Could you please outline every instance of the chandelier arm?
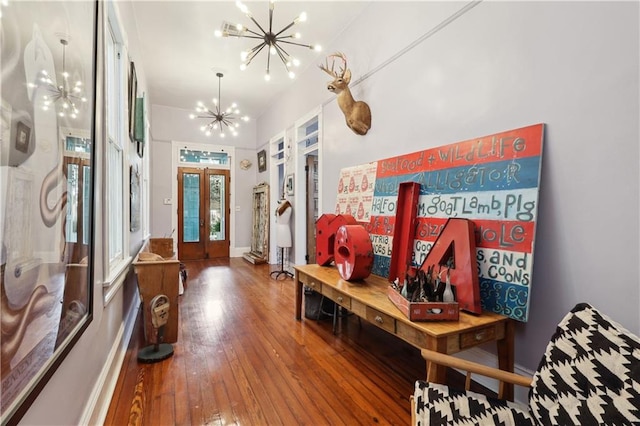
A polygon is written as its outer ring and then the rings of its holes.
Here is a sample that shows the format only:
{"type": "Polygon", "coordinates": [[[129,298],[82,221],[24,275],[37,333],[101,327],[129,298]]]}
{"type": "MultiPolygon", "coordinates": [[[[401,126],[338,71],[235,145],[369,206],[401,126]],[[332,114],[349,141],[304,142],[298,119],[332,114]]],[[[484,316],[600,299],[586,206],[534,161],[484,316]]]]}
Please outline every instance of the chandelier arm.
{"type": "Polygon", "coordinates": [[[248,56],[246,61],[246,65],[249,65],[253,59],[266,45],[266,43],[262,43],[262,44],[255,47],[248,56]]]}
{"type": "Polygon", "coordinates": [[[284,40],[280,38],[280,39],[276,40],[279,42],[302,47],[306,47],[310,49],[313,49],[313,46],[295,42],[284,40]]]}
{"type": "Polygon", "coordinates": [[[279,46],[276,43],[276,51],[286,69],[289,73],[289,69],[287,63],[287,57],[290,57],[290,55],[279,46]],[[286,54],[286,58],[285,56],[286,54]]]}
{"type": "Polygon", "coordinates": [[[253,17],[254,16],[250,16],[251,21],[253,21],[256,26],[266,35],[267,33],[253,17]]]}
{"type": "Polygon", "coordinates": [[[277,37],[284,32],[293,26],[297,22],[293,21],[285,27],[277,33],[276,32],[275,37],[277,37]]]}
{"type": "Polygon", "coordinates": [[[255,35],[248,35],[244,34],[234,35],[235,37],[242,38],[264,39],[264,35],[257,32],[253,31],[249,29],[245,29],[247,30],[245,31],[255,35]]]}
{"type": "Polygon", "coordinates": [[[273,2],[270,2],[269,13],[269,34],[272,34],[272,29],[273,15],[273,11],[275,6],[273,2]]]}
{"type": "Polygon", "coordinates": [[[270,74],[270,52],[267,52],[267,66],[266,70],[267,74],[270,74]]]}

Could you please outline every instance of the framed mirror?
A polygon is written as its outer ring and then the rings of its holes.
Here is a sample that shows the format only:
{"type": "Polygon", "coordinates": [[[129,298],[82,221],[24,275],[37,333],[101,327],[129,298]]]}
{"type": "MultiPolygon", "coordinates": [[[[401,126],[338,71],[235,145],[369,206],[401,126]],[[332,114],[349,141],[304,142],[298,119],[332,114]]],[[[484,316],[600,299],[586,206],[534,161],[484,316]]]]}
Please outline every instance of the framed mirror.
{"type": "Polygon", "coordinates": [[[0,86],[1,109],[0,154],[0,255],[1,265],[0,300],[1,420],[1,424],[16,424],[24,414],[93,319],[93,272],[95,136],[96,51],[98,3],[91,1],[22,2],[11,0],[0,5],[2,16],[0,37],[2,78],[0,86]]]}

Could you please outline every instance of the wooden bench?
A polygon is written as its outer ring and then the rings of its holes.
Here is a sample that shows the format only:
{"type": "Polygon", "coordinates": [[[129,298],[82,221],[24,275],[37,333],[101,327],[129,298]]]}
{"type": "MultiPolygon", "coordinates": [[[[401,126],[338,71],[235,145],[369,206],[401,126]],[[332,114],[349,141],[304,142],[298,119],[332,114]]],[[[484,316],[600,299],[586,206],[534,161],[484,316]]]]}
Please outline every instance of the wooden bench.
{"type": "Polygon", "coordinates": [[[133,263],[138,283],[138,287],[143,304],[143,311],[145,340],[148,345],[156,343],[156,331],[152,325],[150,311],[150,301],[159,294],[165,294],[169,299],[170,306],[169,318],[164,330],[163,343],[173,343],[177,341],[178,335],[179,311],[178,306],[180,283],[180,262],[177,258],[177,254],[173,252],[173,240],[165,238],[150,238],[138,253],[133,263]]]}

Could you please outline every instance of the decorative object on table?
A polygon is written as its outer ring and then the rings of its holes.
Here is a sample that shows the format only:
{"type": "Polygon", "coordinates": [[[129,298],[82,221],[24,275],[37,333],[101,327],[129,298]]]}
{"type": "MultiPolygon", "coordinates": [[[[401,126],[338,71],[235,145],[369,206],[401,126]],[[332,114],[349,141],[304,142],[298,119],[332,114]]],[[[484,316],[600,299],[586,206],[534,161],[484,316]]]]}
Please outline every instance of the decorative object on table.
{"type": "Polygon", "coordinates": [[[351,72],[347,67],[347,61],[346,56],[342,53],[338,52],[327,57],[324,65],[318,65],[321,69],[335,79],[327,85],[327,89],[337,95],[337,102],[345,117],[347,126],[358,135],[366,135],[371,126],[371,112],[368,104],[363,101],[355,101],[348,86],[351,80],[351,72]],[[340,71],[335,71],[335,58],[341,59],[343,65],[340,71]],[[329,58],[333,58],[330,70],[328,64],[329,58]]]}
{"type": "Polygon", "coordinates": [[[478,314],[482,313],[476,255],[475,234],[475,226],[469,219],[449,218],[440,232],[430,251],[424,259],[419,269],[428,269],[438,264],[437,281],[443,284],[438,292],[441,296],[446,289],[446,285],[442,280],[442,274],[446,272],[447,280],[451,279],[455,286],[456,299],[462,310],[478,314]]]}
{"type": "Polygon", "coordinates": [[[150,314],[155,335],[155,344],[145,347],[138,351],[137,358],[139,362],[146,363],[155,363],[166,359],[172,356],[174,352],[172,344],[167,343],[163,343],[164,330],[168,320],[170,308],[169,298],[163,294],[159,294],[154,297],[149,304],[150,314]]]}
{"type": "Polygon", "coordinates": [[[410,268],[406,271],[402,285],[397,277],[388,289],[387,294],[389,298],[407,317],[411,321],[448,320],[459,320],[459,304],[455,302],[455,297],[449,283],[450,294],[447,294],[446,285],[440,278],[442,271],[434,272],[435,268],[431,265],[427,270],[414,268],[410,268]]]}
{"type": "MultiPolygon", "coordinates": [[[[49,94],[42,96],[43,100],[42,109],[46,111],[51,107],[55,108],[59,117],[69,117],[73,119],[77,118],[80,113],[79,106],[87,102],[87,98],[84,94],[84,84],[81,80],[77,80],[73,85],[68,81],[71,74],[66,68],[66,48],[69,42],[70,37],[66,34],[58,34],[61,38],[59,40],[62,46],[62,70],[60,83],[54,83],[53,79],[46,70],[41,70],[40,83],[49,94]]],[[[35,88],[39,85],[34,83],[29,83],[29,87],[35,88]]],[[[74,75],[78,73],[74,72],[74,75]]]]}
{"type": "Polygon", "coordinates": [[[297,23],[306,21],[307,17],[306,12],[303,12],[290,23],[280,30],[276,32],[273,28],[274,0],[270,0],[269,5],[269,20],[268,25],[262,26],[256,21],[246,5],[237,0],[236,4],[239,8],[255,25],[259,31],[252,30],[241,24],[234,24],[224,21],[220,30],[215,31],[216,37],[233,37],[253,39],[259,40],[259,43],[250,50],[242,51],[240,56],[243,62],[240,67],[241,71],[245,69],[264,47],[267,52],[267,59],[265,80],[269,81],[271,77],[270,72],[270,64],[271,56],[277,55],[283,64],[290,78],[294,78],[295,74],[291,68],[300,66],[300,61],[296,58],[290,56],[288,52],[283,48],[282,44],[303,47],[317,51],[321,50],[320,45],[310,45],[297,42],[291,40],[300,38],[299,33],[284,33],[297,23]]]}
{"type": "Polygon", "coordinates": [[[339,228],[344,225],[353,225],[357,224],[356,220],[351,215],[345,214],[336,215],[327,213],[320,216],[316,222],[316,263],[322,266],[328,266],[334,261],[335,249],[335,236],[339,228]]]}
{"type": "Polygon", "coordinates": [[[389,269],[389,281],[393,282],[396,278],[401,277],[406,268],[411,264],[416,228],[415,223],[418,207],[418,203],[420,192],[420,184],[416,182],[401,182],[398,186],[398,196],[396,204],[396,209],[392,247],[391,263],[389,269]]]}
{"type": "Polygon", "coordinates": [[[246,170],[250,169],[252,165],[251,161],[247,159],[244,159],[240,161],[239,166],[241,170],[246,170]]]}
{"type": "MultiPolygon", "coordinates": [[[[533,272],[536,228],[545,124],[536,124],[378,160],[375,172],[375,192],[369,202],[375,209],[370,209],[369,231],[377,246],[372,274],[388,278],[392,255],[393,227],[389,206],[395,204],[399,182],[416,181],[421,184],[420,207],[417,214],[415,239],[412,257],[414,265],[421,264],[449,217],[463,217],[475,223],[476,260],[483,310],[503,315],[524,322],[528,320],[530,297],[534,285],[533,272]]],[[[336,200],[347,200],[347,195],[339,192],[336,200]]],[[[345,213],[347,209],[341,208],[338,212],[345,213]]],[[[452,285],[457,284],[452,275],[452,285]]],[[[344,179],[338,183],[344,186],[344,179]]]]}
{"type": "Polygon", "coordinates": [[[266,150],[263,149],[257,153],[258,169],[259,172],[265,172],[267,167],[266,160],[266,150]]]}
{"type": "Polygon", "coordinates": [[[360,224],[354,225],[343,225],[336,231],[335,238],[334,257],[336,266],[342,279],[349,281],[354,280],[365,279],[370,275],[373,263],[373,247],[367,230],[360,224]]]}
{"type": "Polygon", "coordinates": [[[190,114],[190,119],[208,119],[209,123],[201,126],[200,129],[206,136],[210,136],[217,129],[221,138],[225,137],[227,131],[237,137],[237,130],[240,124],[237,120],[248,121],[250,117],[246,116],[239,117],[240,111],[235,101],[225,109],[221,109],[222,102],[221,97],[221,79],[224,75],[219,72],[215,74],[218,78],[218,98],[213,99],[214,109],[207,108],[204,103],[199,101],[196,108],[196,114],[190,114]]]}

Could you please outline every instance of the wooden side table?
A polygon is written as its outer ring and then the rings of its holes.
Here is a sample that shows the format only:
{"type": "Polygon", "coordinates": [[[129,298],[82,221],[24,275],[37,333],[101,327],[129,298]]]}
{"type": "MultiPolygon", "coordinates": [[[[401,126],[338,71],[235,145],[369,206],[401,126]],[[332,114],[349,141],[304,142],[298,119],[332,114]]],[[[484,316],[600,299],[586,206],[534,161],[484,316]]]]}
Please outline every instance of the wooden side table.
{"type": "MultiPolygon", "coordinates": [[[[419,348],[424,348],[447,354],[453,354],[492,341],[496,342],[500,369],[513,372],[514,364],[514,324],[508,317],[488,312],[478,315],[460,312],[459,321],[412,322],[388,299],[387,292],[388,283],[384,278],[372,275],[364,280],[353,282],[342,280],[336,268],[312,264],[295,266],[295,318],[302,320],[302,301],[303,285],[311,288],[367,321],[419,348]]],[[[427,380],[438,383],[444,383],[446,378],[446,367],[435,365],[427,365],[427,380]]],[[[504,395],[506,399],[513,400],[513,385],[507,385],[504,395]]]]}

